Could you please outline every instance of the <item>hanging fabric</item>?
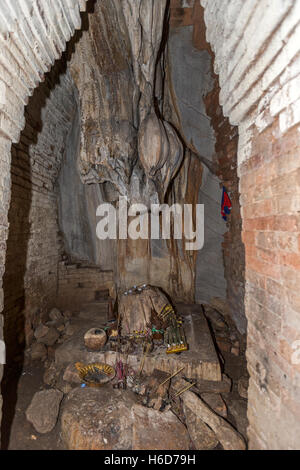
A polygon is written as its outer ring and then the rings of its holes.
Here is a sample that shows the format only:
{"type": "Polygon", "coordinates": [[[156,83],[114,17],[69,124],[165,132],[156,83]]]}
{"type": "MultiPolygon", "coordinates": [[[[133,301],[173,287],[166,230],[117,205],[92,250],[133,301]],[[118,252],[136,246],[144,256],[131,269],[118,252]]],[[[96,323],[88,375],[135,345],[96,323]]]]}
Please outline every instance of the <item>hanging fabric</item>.
{"type": "Polygon", "coordinates": [[[221,214],[224,220],[227,221],[227,215],[229,215],[232,208],[232,206],[230,198],[224,186],[223,187],[222,199],[221,208],[221,214]]]}

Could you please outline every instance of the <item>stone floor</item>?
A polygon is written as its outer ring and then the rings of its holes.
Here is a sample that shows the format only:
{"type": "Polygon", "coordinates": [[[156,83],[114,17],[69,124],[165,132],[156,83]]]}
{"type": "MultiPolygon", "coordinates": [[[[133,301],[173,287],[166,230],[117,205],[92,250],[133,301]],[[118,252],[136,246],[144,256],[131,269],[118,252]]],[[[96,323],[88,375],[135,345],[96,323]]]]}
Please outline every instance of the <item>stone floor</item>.
{"type": "MultiPolygon", "coordinates": [[[[62,331],[61,336],[56,344],[48,348],[48,358],[41,360],[32,360],[28,351],[26,355],[24,364],[10,376],[10,380],[3,383],[4,409],[2,427],[2,449],[18,449],[47,450],[63,449],[67,446],[63,443],[61,427],[61,416],[58,417],[57,423],[53,430],[46,434],[39,434],[27,420],[25,413],[35,393],[53,387],[63,391],[64,395],[63,405],[74,388],[79,387],[78,383],[70,385],[62,378],[68,363],[83,359],[79,352],[83,351],[78,338],[91,327],[99,325],[99,320],[95,321],[94,310],[90,307],[68,319],[67,332],[72,333],[67,335],[62,331]],[[56,378],[51,382],[51,368],[58,371],[56,378]],[[75,347],[76,351],[75,358],[69,355],[72,349],[70,345],[75,347]]],[[[192,338],[191,334],[192,327],[187,323],[197,314],[204,337],[211,338],[206,343],[204,350],[208,349],[209,354],[198,356],[200,362],[206,358],[209,364],[213,364],[218,374],[225,373],[232,381],[231,391],[222,391],[218,395],[224,403],[226,420],[230,423],[245,437],[247,425],[247,390],[241,387],[241,378],[247,382],[244,338],[239,336],[234,328],[222,314],[208,306],[204,309],[207,323],[199,306],[187,306],[181,305],[179,309],[184,317],[187,328],[187,335],[191,340],[191,346],[193,351],[199,334],[194,330],[192,338]]],[[[215,407],[215,411],[221,415],[224,411],[217,400],[212,400],[208,405],[215,407]]],[[[212,382],[217,387],[219,383],[215,378],[213,382],[203,381],[209,386],[212,382]]],[[[210,396],[205,393],[200,398],[210,400],[210,396]]],[[[197,380],[213,378],[208,376],[198,377],[197,380]]],[[[93,360],[102,358],[89,357],[84,359],[93,360]]],[[[222,446],[218,444],[217,448],[222,450],[222,446]]],[[[103,313],[103,321],[107,317],[103,313]]],[[[136,406],[140,406],[138,398],[136,406]]],[[[137,409],[137,416],[141,411],[137,409]]],[[[179,367],[175,364],[175,370],[179,367]]]]}

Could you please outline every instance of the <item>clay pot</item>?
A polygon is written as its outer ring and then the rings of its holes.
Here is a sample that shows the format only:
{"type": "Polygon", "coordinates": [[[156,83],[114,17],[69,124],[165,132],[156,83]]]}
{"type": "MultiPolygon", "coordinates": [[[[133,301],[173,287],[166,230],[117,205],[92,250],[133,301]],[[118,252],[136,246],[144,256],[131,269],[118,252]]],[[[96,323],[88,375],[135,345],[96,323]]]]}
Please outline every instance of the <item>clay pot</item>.
{"type": "Polygon", "coordinates": [[[106,332],[103,329],[99,328],[92,328],[85,333],[84,338],[84,342],[87,349],[94,351],[100,351],[104,346],[106,344],[107,338],[106,332]]]}

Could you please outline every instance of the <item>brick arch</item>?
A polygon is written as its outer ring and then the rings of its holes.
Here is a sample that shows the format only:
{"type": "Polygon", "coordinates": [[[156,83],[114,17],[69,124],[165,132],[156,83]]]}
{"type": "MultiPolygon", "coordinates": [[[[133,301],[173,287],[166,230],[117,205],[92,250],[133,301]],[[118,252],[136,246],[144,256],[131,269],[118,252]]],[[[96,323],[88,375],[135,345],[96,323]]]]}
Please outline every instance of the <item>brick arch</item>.
{"type": "MultiPolygon", "coordinates": [[[[215,66],[220,78],[221,93],[220,97],[224,113],[239,130],[239,169],[244,241],[246,250],[246,313],[248,321],[248,365],[251,378],[249,393],[250,448],[298,448],[300,439],[300,412],[297,396],[300,371],[291,362],[291,342],[300,338],[299,313],[300,255],[299,251],[300,229],[297,201],[293,197],[296,192],[299,200],[299,158],[295,158],[299,139],[300,105],[298,92],[299,88],[300,62],[298,49],[300,0],[292,0],[199,0],[205,10],[207,37],[215,53],[215,66]]],[[[11,144],[18,141],[24,122],[24,110],[27,100],[51,66],[64,50],[67,42],[81,25],[80,11],[84,11],[86,0],[2,0],[0,10],[0,265],[0,312],[3,308],[2,282],[8,227],[7,217],[10,199],[10,162],[11,144]]]]}
{"type": "Polygon", "coordinates": [[[300,301],[299,290],[300,280],[299,159],[300,137],[300,58],[299,54],[300,16],[300,0],[288,0],[284,2],[278,0],[200,0],[207,29],[206,36],[215,54],[215,70],[218,75],[221,89],[220,100],[224,114],[239,130],[238,163],[239,187],[243,226],[242,236],[245,247],[245,311],[248,323],[247,350],[248,369],[250,376],[248,411],[249,425],[248,434],[251,449],[298,449],[300,440],[300,411],[299,400],[300,366],[292,361],[294,348],[300,338],[300,301]]]}
{"type": "MultiPolygon", "coordinates": [[[[86,0],[2,0],[0,7],[0,194],[0,313],[3,309],[3,293],[2,282],[5,266],[6,241],[8,234],[8,212],[10,203],[11,191],[10,169],[11,165],[11,149],[12,143],[17,143],[21,132],[25,124],[24,107],[35,89],[43,79],[45,73],[49,71],[56,60],[60,58],[66,47],[67,43],[81,25],[81,12],[85,11],[86,0]]],[[[3,318],[0,314],[0,348],[3,344],[2,337],[3,318]]],[[[2,377],[3,367],[0,363],[0,382],[2,377]]],[[[0,422],[1,420],[1,405],[2,399],[0,394],[0,422]]]]}

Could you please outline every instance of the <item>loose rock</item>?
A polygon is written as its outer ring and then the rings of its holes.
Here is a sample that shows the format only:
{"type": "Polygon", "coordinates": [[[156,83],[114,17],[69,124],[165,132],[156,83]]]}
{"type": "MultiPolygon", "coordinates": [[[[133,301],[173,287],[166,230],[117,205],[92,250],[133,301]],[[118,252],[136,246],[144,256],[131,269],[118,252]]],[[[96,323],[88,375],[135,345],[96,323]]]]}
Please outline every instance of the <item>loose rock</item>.
{"type": "Polygon", "coordinates": [[[31,403],[26,411],[26,417],[29,422],[33,425],[36,431],[42,434],[48,433],[55,427],[58,417],[60,404],[63,397],[63,393],[57,390],[52,389],[48,390],[44,390],[35,394],[33,398],[31,403]]]}
{"type": "Polygon", "coordinates": [[[59,320],[63,320],[63,316],[60,311],[56,308],[54,308],[50,311],[49,316],[49,318],[54,321],[59,320]]]}
{"type": "Polygon", "coordinates": [[[49,327],[43,324],[40,324],[36,329],[34,333],[35,338],[38,340],[43,337],[48,333],[49,329],[49,327]]]}
{"type": "Polygon", "coordinates": [[[35,360],[45,360],[47,357],[47,349],[45,345],[40,343],[34,343],[31,347],[30,354],[32,359],[35,360]]]}
{"type": "Polygon", "coordinates": [[[186,419],[186,423],[189,434],[196,450],[211,450],[215,448],[218,444],[218,440],[214,432],[201,420],[186,406],[184,404],[183,408],[186,419]]]}
{"type": "Polygon", "coordinates": [[[225,418],[227,417],[227,408],[225,403],[220,394],[204,393],[201,396],[205,403],[209,405],[209,407],[219,415],[225,418]]]}
{"type": "Polygon", "coordinates": [[[66,319],[70,319],[73,315],[71,311],[68,310],[63,312],[63,317],[66,319]]]}
{"type": "Polygon", "coordinates": [[[164,413],[144,407],[135,402],[136,396],[128,390],[118,390],[107,386],[100,389],[87,388],[77,388],[72,390],[64,401],[61,420],[62,430],[62,436],[66,446],[70,449],[87,450],[183,450],[189,449],[190,442],[186,427],[169,411],[164,413]]]}
{"type": "Polygon", "coordinates": [[[215,413],[198,397],[193,393],[187,390],[182,396],[183,404],[191,410],[194,413],[212,429],[215,433],[219,441],[222,445],[225,450],[245,450],[246,448],[245,443],[241,435],[226,421],[215,413]]]}
{"type": "Polygon", "coordinates": [[[78,370],[76,369],[75,364],[71,363],[73,364],[69,364],[65,371],[63,375],[63,380],[70,383],[75,383],[80,384],[81,382],[81,380],[78,374],[78,370]]]}
{"type": "Polygon", "coordinates": [[[247,411],[247,403],[244,399],[240,398],[241,399],[236,399],[231,397],[226,403],[227,403],[229,412],[233,417],[234,418],[237,429],[246,439],[247,437],[247,430],[249,423],[248,424],[247,411]]]}
{"type": "Polygon", "coordinates": [[[48,346],[53,346],[56,342],[58,339],[60,335],[58,331],[53,327],[50,327],[46,333],[45,335],[39,337],[38,342],[41,343],[42,343],[48,346]]]}
{"type": "Polygon", "coordinates": [[[197,389],[198,389],[200,393],[227,393],[231,391],[232,385],[232,381],[226,374],[222,374],[222,381],[216,381],[198,380],[197,383],[197,389]]]}
{"type": "Polygon", "coordinates": [[[161,412],[152,409],[146,408],[139,404],[135,404],[132,409],[133,427],[133,450],[189,450],[190,444],[189,436],[185,427],[176,417],[171,411],[161,412]]]}
{"type": "MultiPolygon", "coordinates": [[[[184,406],[190,409],[197,417],[211,428],[215,433],[218,440],[222,445],[225,450],[245,450],[245,443],[241,435],[226,421],[222,417],[218,415],[199,397],[194,393],[189,390],[180,395],[184,406]]],[[[172,388],[176,391],[182,390],[188,383],[184,380],[176,377],[172,382],[172,388]]]]}
{"type": "Polygon", "coordinates": [[[73,324],[68,324],[70,325],[67,325],[65,329],[64,334],[68,336],[72,336],[79,328],[78,326],[73,324]]]}
{"type": "Polygon", "coordinates": [[[60,368],[59,368],[54,364],[56,363],[51,363],[49,367],[46,370],[43,377],[44,383],[50,386],[54,387],[58,379],[60,372],[60,368]]]}
{"type": "Polygon", "coordinates": [[[249,398],[248,397],[248,389],[249,381],[248,377],[244,377],[241,377],[238,382],[238,392],[241,397],[245,399],[249,398]]]}
{"type": "Polygon", "coordinates": [[[87,388],[75,388],[68,394],[64,402],[61,419],[62,437],[64,442],[68,449],[73,450],[125,450],[132,449],[132,420],[131,409],[134,404],[134,400],[132,394],[127,391],[114,390],[110,387],[104,387],[100,389],[87,388]]]}

